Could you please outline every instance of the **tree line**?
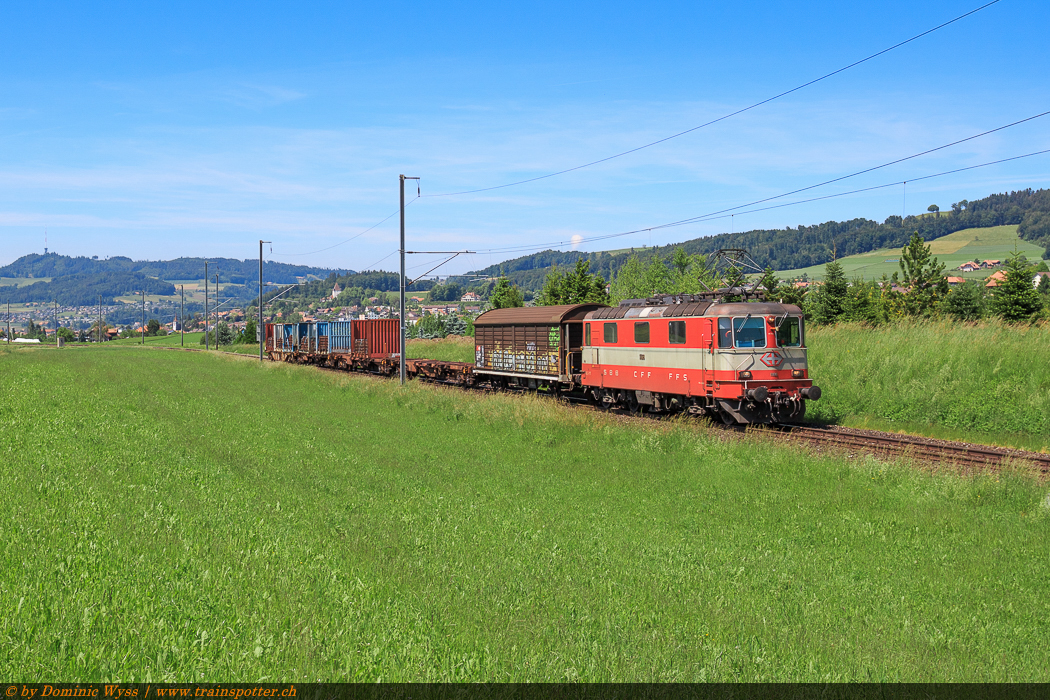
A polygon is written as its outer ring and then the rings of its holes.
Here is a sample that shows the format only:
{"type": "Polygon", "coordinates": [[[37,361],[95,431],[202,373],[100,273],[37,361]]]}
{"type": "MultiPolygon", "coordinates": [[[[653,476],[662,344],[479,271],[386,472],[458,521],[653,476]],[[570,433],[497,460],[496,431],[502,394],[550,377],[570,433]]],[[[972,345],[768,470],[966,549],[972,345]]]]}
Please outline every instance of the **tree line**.
{"type": "MultiPolygon", "coordinates": [[[[85,274],[98,275],[108,273],[136,273],[165,280],[192,280],[203,279],[205,262],[209,262],[209,274],[219,274],[219,282],[237,284],[254,284],[257,292],[258,268],[258,259],[200,258],[181,258],[165,261],[135,261],[125,256],[116,256],[101,260],[97,257],[71,256],[49,253],[45,254],[28,254],[6,266],[0,268],[0,277],[26,278],[57,277],[85,274]]],[[[332,271],[326,268],[290,264],[266,260],[264,264],[264,275],[266,280],[283,284],[296,282],[298,278],[312,275],[327,277],[332,271]]]]}
{"type": "Polygon", "coordinates": [[[103,304],[113,304],[114,297],[137,293],[144,290],[147,295],[173,295],[177,292],[171,283],[138,273],[116,272],[102,272],[104,273],[78,274],[55,278],[49,282],[41,281],[27,286],[3,288],[3,300],[15,303],[23,303],[33,301],[55,302],[64,306],[90,306],[98,303],[101,294],[103,304]]]}

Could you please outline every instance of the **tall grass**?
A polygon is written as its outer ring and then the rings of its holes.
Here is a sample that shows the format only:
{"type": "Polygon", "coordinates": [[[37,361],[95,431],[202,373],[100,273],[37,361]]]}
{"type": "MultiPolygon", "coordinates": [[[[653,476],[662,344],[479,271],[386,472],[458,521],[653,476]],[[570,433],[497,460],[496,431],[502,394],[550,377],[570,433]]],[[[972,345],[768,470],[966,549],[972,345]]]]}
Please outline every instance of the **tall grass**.
{"type": "Polygon", "coordinates": [[[823,398],[810,404],[809,417],[819,420],[844,421],[871,418],[893,424],[950,428],[965,434],[1003,439],[1027,437],[1036,444],[1047,445],[1050,437],[1050,327],[1013,326],[993,321],[970,325],[941,321],[868,328],[853,324],[813,329],[808,333],[809,359],[813,380],[823,388],[823,398]]]}
{"type": "Polygon", "coordinates": [[[1048,680],[1050,507],[1042,506],[1046,488],[1018,475],[959,477],[837,456],[815,456],[769,443],[727,441],[692,424],[627,423],[527,396],[481,395],[197,353],[169,353],[104,346],[88,351],[0,350],[0,614],[0,674],[13,681],[46,678],[69,680],[796,680],[1048,680]]]}
{"type": "Polygon", "coordinates": [[[475,359],[475,349],[474,338],[469,336],[450,336],[442,339],[412,340],[408,342],[406,354],[408,358],[421,358],[451,362],[466,362],[473,363],[475,359]]]}

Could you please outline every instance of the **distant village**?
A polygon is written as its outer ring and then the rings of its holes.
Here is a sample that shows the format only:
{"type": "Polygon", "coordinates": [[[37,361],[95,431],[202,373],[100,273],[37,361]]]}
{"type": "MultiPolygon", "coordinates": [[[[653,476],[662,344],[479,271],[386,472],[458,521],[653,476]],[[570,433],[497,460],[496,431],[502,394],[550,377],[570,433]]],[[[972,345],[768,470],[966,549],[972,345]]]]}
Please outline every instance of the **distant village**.
{"type": "MultiPolygon", "coordinates": [[[[105,327],[103,340],[139,335],[144,332],[141,320],[123,324],[106,322],[108,316],[128,310],[129,304],[84,307],[55,305],[43,302],[30,302],[23,305],[25,309],[2,314],[3,321],[0,325],[0,338],[6,337],[9,323],[14,338],[32,325],[48,336],[54,336],[57,326],[71,329],[86,342],[93,342],[100,315],[105,327]]],[[[166,335],[183,331],[190,332],[212,331],[219,324],[226,324],[234,334],[243,332],[248,322],[245,308],[239,307],[209,312],[206,325],[202,313],[187,314],[184,330],[171,304],[146,301],[144,314],[148,325],[150,318],[158,321],[160,334],[166,335]]],[[[374,295],[366,303],[347,306],[334,305],[287,313],[280,311],[265,315],[267,321],[286,322],[293,317],[301,321],[338,321],[397,318],[398,310],[374,295]]],[[[467,292],[456,302],[426,303],[426,297],[412,296],[406,298],[407,324],[416,325],[427,313],[440,318],[455,315],[473,318],[482,312],[484,299],[473,292],[467,292]]],[[[339,284],[335,284],[327,301],[335,301],[343,291],[339,284]]]]}

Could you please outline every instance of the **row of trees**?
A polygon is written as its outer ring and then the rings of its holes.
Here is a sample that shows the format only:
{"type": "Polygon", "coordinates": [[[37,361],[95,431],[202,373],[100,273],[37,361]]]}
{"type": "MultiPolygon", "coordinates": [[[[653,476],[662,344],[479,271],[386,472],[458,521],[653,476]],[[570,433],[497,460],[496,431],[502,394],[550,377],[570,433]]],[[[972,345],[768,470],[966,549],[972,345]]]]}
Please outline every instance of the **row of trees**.
{"type": "Polygon", "coordinates": [[[473,318],[465,318],[456,314],[445,317],[438,316],[427,312],[416,324],[408,327],[407,334],[409,338],[430,339],[452,336],[473,335],[473,318]]]}

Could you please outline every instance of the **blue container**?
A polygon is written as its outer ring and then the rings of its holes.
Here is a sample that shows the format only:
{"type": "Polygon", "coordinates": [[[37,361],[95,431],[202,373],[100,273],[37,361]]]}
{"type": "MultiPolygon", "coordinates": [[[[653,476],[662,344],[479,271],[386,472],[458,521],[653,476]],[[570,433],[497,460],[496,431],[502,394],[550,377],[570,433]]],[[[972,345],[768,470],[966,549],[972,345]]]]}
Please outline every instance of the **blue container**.
{"type": "Polygon", "coordinates": [[[329,340],[328,344],[329,352],[345,354],[350,353],[352,348],[352,321],[335,321],[327,323],[329,340]]]}

